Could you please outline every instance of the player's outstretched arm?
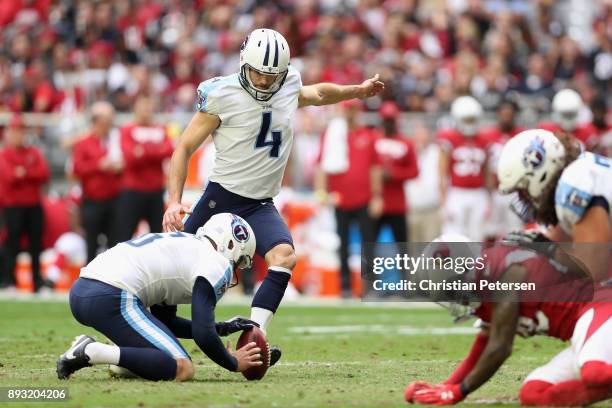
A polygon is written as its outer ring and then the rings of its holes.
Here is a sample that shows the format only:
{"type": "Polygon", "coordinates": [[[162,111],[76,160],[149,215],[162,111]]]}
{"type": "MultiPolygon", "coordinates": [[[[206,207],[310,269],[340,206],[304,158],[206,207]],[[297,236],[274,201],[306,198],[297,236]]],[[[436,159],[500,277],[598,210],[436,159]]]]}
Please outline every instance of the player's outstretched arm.
{"type": "Polygon", "coordinates": [[[334,104],[342,101],[356,98],[363,99],[376,95],[384,90],[384,84],[380,79],[378,73],[373,77],[366,80],[360,85],[341,85],[330,83],[320,83],[311,85],[303,86],[300,91],[298,102],[300,107],[312,105],[317,105],[315,106],[334,104]]]}
{"type": "Polygon", "coordinates": [[[236,371],[241,372],[251,367],[260,365],[262,364],[260,352],[260,348],[256,347],[256,342],[249,343],[235,352],[232,352],[229,343],[227,350],[224,346],[217,333],[215,321],[214,311],[216,304],[216,298],[214,290],[211,284],[204,277],[198,277],[194,285],[192,293],[192,330],[194,341],[207,356],[217,364],[225,368],[230,371],[236,371]]]}
{"type": "Polygon", "coordinates": [[[463,387],[465,391],[471,392],[477,389],[490,379],[497,371],[511,354],[515,334],[519,316],[520,302],[510,300],[492,304],[493,308],[488,340],[486,345],[475,366],[462,382],[463,387]]]}
{"type": "Polygon", "coordinates": [[[197,112],[193,117],[187,127],[183,132],[171,158],[169,175],[168,180],[169,204],[163,218],[163,229],[165,232],[174,231],[181,231],[183,228],[182,219],[184,214],[189,213],[189,207],[181,203],[183,188],[186,179],[188,163],[191,156],[208,137],[220,124],[220,119],[216,116],[201,112],[197,112]]]}

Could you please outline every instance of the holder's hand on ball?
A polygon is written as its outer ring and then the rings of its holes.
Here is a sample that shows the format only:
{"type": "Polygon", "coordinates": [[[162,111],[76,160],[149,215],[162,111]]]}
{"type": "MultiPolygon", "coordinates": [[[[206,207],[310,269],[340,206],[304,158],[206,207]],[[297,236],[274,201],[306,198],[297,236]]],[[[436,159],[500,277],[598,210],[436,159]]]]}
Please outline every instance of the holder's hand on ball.
{"type": "Polygon", "coordinates": [[[233,355],[237,360],[238,365],[236,371],[238,372],[242,372],[252,367],[260,366],[264,363],[261,360],[261,349],[257,346],[255,342],[251,342],[247,344],[241,348],[235,351],[232,350],[231,342],[228,341],[227,345],[227,349],[229,353],[233,355]]]}

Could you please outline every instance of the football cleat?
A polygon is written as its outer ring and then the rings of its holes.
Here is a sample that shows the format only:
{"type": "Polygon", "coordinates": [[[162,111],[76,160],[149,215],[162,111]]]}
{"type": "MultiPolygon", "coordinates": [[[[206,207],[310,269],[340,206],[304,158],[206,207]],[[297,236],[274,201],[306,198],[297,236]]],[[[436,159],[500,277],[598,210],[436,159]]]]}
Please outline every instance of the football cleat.
{"type": "Polygon", "coordinates": [[[270,356],[270,360],[269,367],[273,366],[280,360],[282,353],[281,349],[276,346],[270,346],[269,352],[270,356]]]}
{"type": "Polygon", "coordinates": [[[90,344],[96,341],[93,338],[85,335],[81,335],[76,337],[71,346],[57,361],[56,370],[58,379],[68,379],[70,375],[80,369],[91,365],[89,362],[89,358],[85,353],[85,347],[90,344]]]}

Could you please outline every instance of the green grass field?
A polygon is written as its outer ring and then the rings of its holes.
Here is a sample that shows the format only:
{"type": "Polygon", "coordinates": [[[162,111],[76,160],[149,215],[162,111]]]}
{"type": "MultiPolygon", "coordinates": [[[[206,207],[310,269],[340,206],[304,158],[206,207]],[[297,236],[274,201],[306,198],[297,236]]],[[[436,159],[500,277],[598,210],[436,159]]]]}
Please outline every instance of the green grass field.
{"type": "MultiPolygon", "coordinates": [[[[50,403],[35,402],[29,406],[83,406],[229,407],[403,407],[403,389],[408,382],[418,379],[434,382],[443,380],[468,350],[473,336],[470,325],[454,326],[444,310],[356,306],[299,307],[287,305],[280,309],[268,333],[271,343],[281,346],[284,353],[281,362],[270,370],[261,382],[248,382],[239,374],[227,372],[207,359],[192,341],[183,341],[186,349],[191,355],[196,367],[195,380],[189,383],[156,383],[137,380],[111,379],[105,367],[82,369],[68,381],[58,381],[55,375],[55,361],[77,334],[84,333],[99,337],[93,330],[82,327],[72,318],[67,304],[60,302],[34,303],[2,300],[0,326],[0,387],[69,387],[69,401],[50,403]]],[[[513,356],[490,383],[470,396],[464,405],[517,406],[517,392],[523,379],[530,370],[544,363],[564,346],[559,341],[543,338],[517,340],[513,356]]],[[[248,306],[222,306],[218,308],[218,320],[238,314],[248,315],[248,306]]],[[[19,403],[11,403],[4,406],[25,406],[19,403]]],[[[179,311],[188,316],[188,308],[179,311]]],[[[237,334],[231,337],[235,345],[237,334]]]]}

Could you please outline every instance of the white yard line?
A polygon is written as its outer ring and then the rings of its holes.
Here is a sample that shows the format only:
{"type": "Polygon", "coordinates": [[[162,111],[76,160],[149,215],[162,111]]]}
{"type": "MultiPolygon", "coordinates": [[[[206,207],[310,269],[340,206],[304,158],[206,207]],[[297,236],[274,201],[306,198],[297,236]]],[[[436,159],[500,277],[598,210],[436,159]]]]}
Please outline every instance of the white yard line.
{"type": "Polygon", "coordinates": [[[457,335],[474,334],[478,332],[478,329],[471,327],[423,327],[401,326],[377,325],[334,325],[332,326],[296,326],[288,329],[289,333],[304,334],[333,334],[356,333],[380,333],[404,335],[457,335]]]}
{"type": "MultiPolygon", "coordinates": [[[[294,300],[284,300],[282,307],[315,307],[338,306],[344,308],[380,308],[387,309],[391,308],[408,309],[436,309],[440,308],[434,303],[427,302],[385,301],[363,301],[360,299],[355,299],[345,300],[337,298],[304,296],[294,300]]],[[[53,302],[68,303],[68,293],[62,292],[47,293],[40,295],[18,291],[12,292],[0,291],[0,301],[17,301],[39,303],[53,302]]],[[[230,293],[221,300],[220,305],[237,306],[250,306],[252,300],[252,296],[248,296],[230,293]]]]}

